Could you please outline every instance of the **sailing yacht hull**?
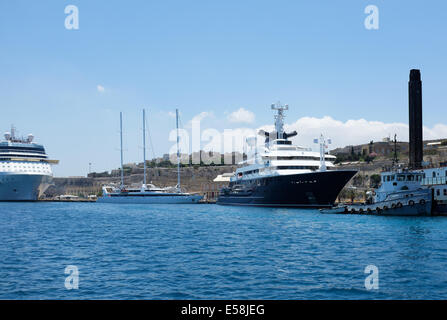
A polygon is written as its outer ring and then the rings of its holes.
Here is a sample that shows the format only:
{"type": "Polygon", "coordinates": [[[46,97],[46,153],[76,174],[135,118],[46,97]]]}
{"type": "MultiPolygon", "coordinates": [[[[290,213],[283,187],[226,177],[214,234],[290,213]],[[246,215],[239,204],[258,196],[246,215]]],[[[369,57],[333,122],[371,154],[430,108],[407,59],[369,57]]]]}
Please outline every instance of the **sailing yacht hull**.
{"type": "Polygon", "coordinates": [[[203,197],[198,195],[180,194],[174,194],[152,195],[123,195],[107,194],[102,197],[98,198],[97,202],[102,203],[112,203],[135,204],[194,204],[199,202],[203,197]]]}

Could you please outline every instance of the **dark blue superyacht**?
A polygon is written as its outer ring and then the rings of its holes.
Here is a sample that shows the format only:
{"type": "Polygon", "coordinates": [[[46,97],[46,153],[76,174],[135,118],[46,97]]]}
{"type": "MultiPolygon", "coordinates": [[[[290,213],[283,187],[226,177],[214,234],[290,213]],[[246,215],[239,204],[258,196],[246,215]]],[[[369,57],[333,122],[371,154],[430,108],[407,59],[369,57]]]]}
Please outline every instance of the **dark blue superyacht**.
{"type": "Polygon", "coordinates": [[[287,105],[273,104],[272,109],[277,111],[275,118],[275,130],[271,132],[259,131],[259,135],[264,139],[264,146],[260,148],[256,147],[253,155],[246,160],[240,163],[241,167],[230,178],[229,185],[221,190],[217,203],[223,205],[269,206],[278,207],[306,207],[313,208],[332,207],[339,193],[357,172],[352,170],[336,170],[333,161],[336,157],[325,153],[326,142],[322,136],[320,140],[320,153],[314,152],[310,149],[293,145],[289,138],[295,136],[298,132],[286,133],[283,127],[284,111],[289,109],[287,105]]]}

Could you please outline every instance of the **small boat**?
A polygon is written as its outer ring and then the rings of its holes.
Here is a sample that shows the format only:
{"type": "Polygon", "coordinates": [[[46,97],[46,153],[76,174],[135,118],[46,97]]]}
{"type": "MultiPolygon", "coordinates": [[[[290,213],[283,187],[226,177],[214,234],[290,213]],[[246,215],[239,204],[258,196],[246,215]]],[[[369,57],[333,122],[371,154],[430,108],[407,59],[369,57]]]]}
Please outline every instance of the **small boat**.
{"type": "Polygon", "coordinates": [[[178,132],[178,110],[176,110],[177,138],[177,184],[175,187],[159,188],[151,184],[146,184],[146,174],[147,170],[146,165],[146,154],[145,141],[146,137],[145,128],[145,112],[143,109],[143,148],[144,174],[142,188],[129,188],[124,185],[123,154],[122,141],[122,113],[120,113],[120,127],[121,149],[121,182],[119,186],[113,185],[107,185],[102,187],[103,195],[97,199],[97,202],[110,203],[121,203],[144,204],[192,204],[197,203],[202,199],[201,195],[183,192],[180,186],[180,160],[178,132]]]}

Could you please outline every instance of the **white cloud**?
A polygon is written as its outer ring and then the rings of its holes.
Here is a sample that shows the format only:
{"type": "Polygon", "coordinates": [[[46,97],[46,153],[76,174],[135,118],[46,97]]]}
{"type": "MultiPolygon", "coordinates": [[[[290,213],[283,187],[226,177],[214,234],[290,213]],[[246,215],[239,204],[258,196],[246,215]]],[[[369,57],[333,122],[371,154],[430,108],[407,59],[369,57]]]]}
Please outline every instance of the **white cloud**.
{"type": "Polygon", "coordinates": [[[253,123],[255,119],[255,117],[254,113],[250,111],[243,108],[241,108],[236,111],[232,112],[228,117],[228,119],[230,122],[241,123],[253,123]]]}
{"type": "Polygon", "coordinates": [[[100,85],[97,85],[97,91],[100,93],[104,93],[105,91],[105,90],[104,86],[100,85]]]}
{"type": "MultiPolygon", "coordinates": [[[[305,147],[311,147],[314,151],[318,151],[318,146],[312,142],[322,134],[327,138],[331,138],[332,142],[330,150],[340,147],[351,145],[365,144],[371,141],[382,141],[383,138],[388,137],[393,138],[396,133],[399,141],[408,141],[409,129],[408,124],[399,122],[394,122],[388,123],[377,121],[370,121],[363,119],[348,120],[344,122],[327,116],[321,118],[309,117],[303,117],[291,123],[285,124],[285,131],[290,132],[296,130],[299,134],[292,138],[293,143],[305,147]]],[[[189,121],[188,136],[188,143],[191,143],[191,149],[198,152],[199,148],[206,150],[211,150],[219,152],[243,151],[254,150],[245,144],[246,137],[258,136],[258,146],[263,146],[263,138],[256,134],[260,128],[268,131],[274,131],[274,125],[266,125],[259,128],[246,128],[242,127],[223,130],[219,131],[215,130],[204,137],[204,131],[211,129],[200,128],[200,133],[193,134],[191,130],[191,121],[189,121]],[[213,134],[219,138],[212,139],[213,134]],[[202,139],[201,142],[192,139],[202,139]]],[[[447,138],[447,124],[437,124],[432,127],[424,127],[423,136],[425,140],[447,138]]],[[[194,117],[193,120],[201,120],[214,115],[208,112],[202,112],[194,117]]]]}
{"type": "Polygon", "coordinates": [[[198,114],[192,118],[192,121],[201,121],[206,118],[208,117],[212,117],[213,115],[213,113],[211,112],[202,112],[198,114]]]}
{"type": "MultiPolygon", "coordinates": [[[[382,141],[383,138],[388,137],[393,138],[395,133],[399,141],[409,141],[409,128],[408,124],[398,122],[388,123],[377,121],[369,121],[364,119],[348,120],[344,122],[326,116],[322,118],[308,117],[303,117],[292,123],[285,124],[285,132],[297,131],[298,135],[290,139],[296,144],[305,147],[310,147],[317,148],[313,141],[322,134],[333,141],[329,149],[354,145],[369,143],[371,140],[376,141],[382,141]]],[[[447,124],[437,124],[432,127],[423,126],[423,136],[424,140],[438,139],[447,138],[447,124]]],[[[232,131],[240,132],[236,136],[243,135],[247,137],[251,135],[249,129],[239,128],[232,131]]],[[[274,125],[265,125],[255,130],[256,133],[260,128],[269,131],[274,131],[274,125]]],[[[235,151],[241,151],[242,147],[237,143],[234,147],[235,151]]]]}
{"type": "MultiPolygon", "coordinates": [[[[332,140],[332,144],[331,148],[342,147],[349,145],[354,145],[367,143],[372,140],[381,142],[383,138],[388,137],[393,138],[396,133],[399,141],[408,141],[409,131],[408,124],[396,122],[392,123],[388,123],[377,121],[368,121],[364,119],[350,120],[343,122],[326,116],[322,118],[304,117],[299,119],[293,123],[284,125],[287,132],[295,130],[299,133],[297,137],[291,139],[296,143],[305,146],[310,146],[314,138],[317,138],[321,134],[332,140]]],[[[424,140],[437,139],[447,137],[447,125],[442,124],[438,124],[431,128],[424,126],[423,131],[424,140]]],[[[270,126],[271,131],[274,126],[270,126]]]]}
{"type": "MultiPolygon", "coordinates": [[[[192,127],[192,124],[193,122],[197,124],[198,122],[199,124],[206,118],[210,118],[214,117],[214,113],[213,112],[209,112],[205,111],[196,115],[190,120],[188,121],[184,127],[184,128],[189,129],[193,128],[192,127]]],[[[174,115],[175,117],[175,112],[174,115]]]]}

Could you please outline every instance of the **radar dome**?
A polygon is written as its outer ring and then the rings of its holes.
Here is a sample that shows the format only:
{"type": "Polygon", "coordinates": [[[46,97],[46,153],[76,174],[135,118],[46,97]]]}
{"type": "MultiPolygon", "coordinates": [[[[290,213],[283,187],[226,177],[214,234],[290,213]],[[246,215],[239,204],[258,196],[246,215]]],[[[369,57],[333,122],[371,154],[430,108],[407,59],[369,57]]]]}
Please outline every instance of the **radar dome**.
{"type": "Polygon", "coordinates": [[[4,136],[6,140],[10,140],[11,136],[10,132],[6,132],[5,131],[4,136]]]}

